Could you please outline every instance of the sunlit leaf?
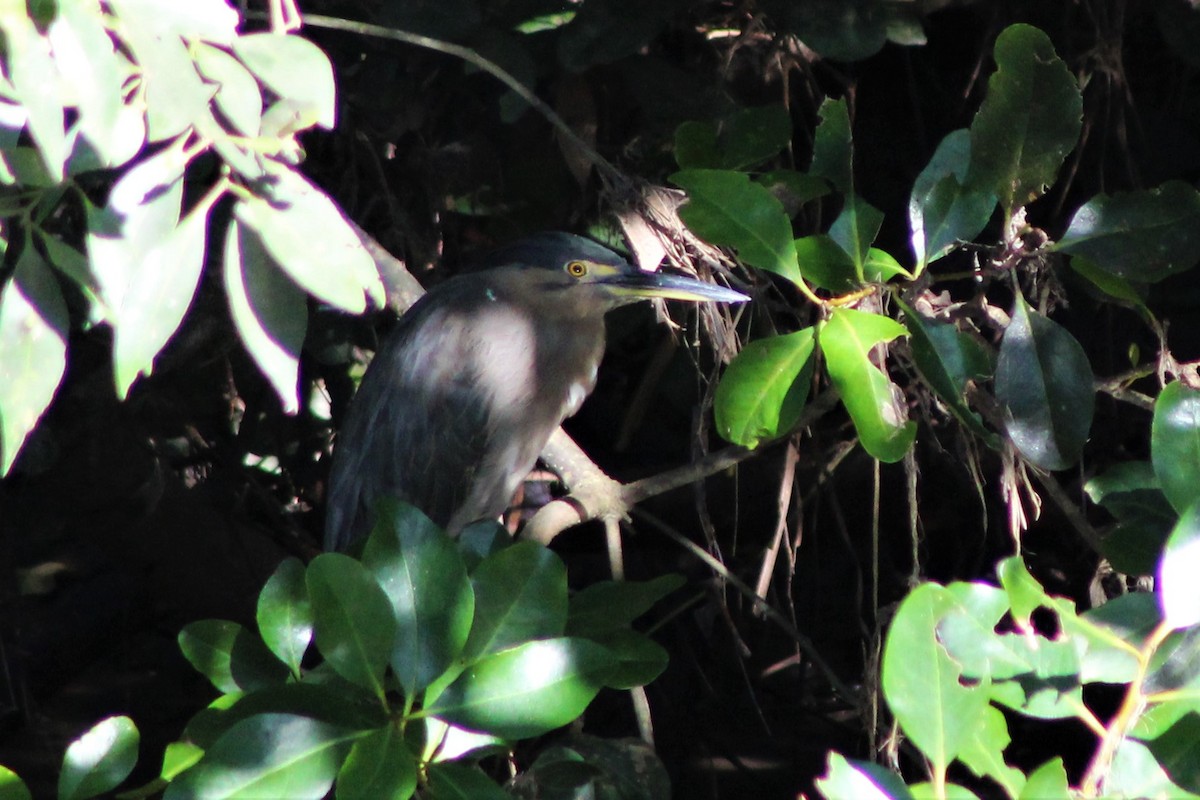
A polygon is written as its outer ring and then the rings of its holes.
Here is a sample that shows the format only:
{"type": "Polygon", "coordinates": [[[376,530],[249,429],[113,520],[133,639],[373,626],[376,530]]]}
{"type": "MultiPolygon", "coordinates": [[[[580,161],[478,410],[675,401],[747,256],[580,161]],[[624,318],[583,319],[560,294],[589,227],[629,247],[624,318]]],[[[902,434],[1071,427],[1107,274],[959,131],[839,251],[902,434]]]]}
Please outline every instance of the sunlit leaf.
{"type": "Polygon", "coordinates": [[[273,656],[260,639],[235,622],[211,619],[192,622],[184,626],[178,637],[180,647],[187,660],[223,693],[250,691],[282,682],[289,674],[283,664],[273,656]]]}
{"type": "Polygon", "coordinates": [[[236,330],[248,351],[279,396],[284,411],[292,415],[299,410],[298,376],[300,353],[306,332],[308,310],[305,295],[276,265],[263,248],[260,238],[248,232],[235,218],[229,224],[226,235],[223,274],[226,293],[236,330]]]}
{"type": "Polygon", "coordinates": [[[0,800],[32,800],[32,795],[23,780],[15,773],[4,766],[0,766],[0,800]]]}
{"type": "Polygon", "coordinates": [[[1200,624],[1200,580],[1196,580],[1200,572],[1200,500],[1196,500],[1182,515],[1167,541],[1158,571],[1157,588],[1162,609],[1164,622],[1176,628],[1183,628],[1200,624]]]}
{"type": "Polygon", "coordinates": [[[256,715],[240,721],[226,732],[205,754],[201,762],[172,782],[164,795],[164,800],[181,800],[200,797],[208,799],[286,797],[290,800],[321,800],[329,790],[353,742],[361,733],[303,716],[271,713],[256,715]]]}
{"type": "Polygon", "coordinates": [[[553,638],[529,642],[488,656],[471,665],[427,710],[433,715],[470,729],[484,731],[509,739],[525,738],[542,734],[568,723],[580,715],[604,683],[613,658],[605,648],[589,640],[574,638],[553,638]]]}
{"type": "Polygon", "coordinates": [[[905,407],[897,396],[898,390],[888,377],[871,359],[871,353],[877,345],[907,334],[907,330],[899,323],[887,317],[853,309],[839,308],[833,311],[829,319],[819,330],[818,340],[831,377],[854,424],[864,449],[873,457],[888,463],[900,460],[912,445],[916,434],[916,423],[908,420],[905,407]]]}
{"type": "Polygon", "coordinates": [[[826,800],[912,800],[913,796],[901,777],[874,763],[847,759],[837,752],[829,751],[827,758],[827,769],[824,775],[816,779],[815,784],[826,800]]]}
{"type": "Polygon", "coordinates": [[[829,235],[850,257],[855,266],[857,275],[861,278],[863,274],[863,268],[869,256],[870,247],[878,233],[883,221],[883,213],[857,195],[848,197],[842,211],[829,229],[829,235]]]}
{"type": "Polygon", "coordinates": [[[9,471],[27,437],[50,404],[65,370],[69,324],[67,308],[55,276],[30,244],[23,249],[10,278],[0,286],[0,384],[4,387],[0,399],[0,476],[9,471]]]}
{"type": "Polygon", "coordinates": [[[393,645],[396,623],[388,597],[362,564],[340,553],[323,553],[310,562],[306,571],[306,582],[314,616],[315,639],[320,652],[335,671],[347,680],[383,696],[383,672],[393,645]]]}
{"type": "Polygon", "coordinates": [[[299,675],[301,662],[313,637],[313,614],[307,591],[304,565],[297,558],[288,558],[281,562],[264,586],[259,595],[256,611],[256,619],[263,642],[295,675],[299,675]]]}
{"type": "Polygon", "coordinates": [[[114,716],[101,721],[76,740],[67,748],[58,782],[58,800],[81,800],[110,792],[126,779],[136,763],[140,736],[132,720],[124,716],[114,716]]]}
{"type": "Polygon", "coordinates": [[[417,783],[417,760],[405,743],[403,734],[396,725],[387,725],[371,733],[355,742],[337,777],[336,800],[376,800],[380,798],[409,798],[414,791],[417,783]]]}
{"type": "Polygon", "coordinates": [[[796,260],[805,279],[819,287],[827,289],[836,294],[850,292],[857,288],[859,283],[853,259],[842,247],[827,234],[815,234],[796,239],[794,243],[796,260]]]}
{"type": "Polygon", "coordinates": [[[732,443],[752,448],[788,433],[800,417],[809,392],[814,336],[812,327],[797,332],[755,340],[746,345],[726,369],[716,390],[714,401],[714,413],[717,429],[721,436],[732,443]]]}
{"type": "Polygon", "coordinates": [[[475,598],[475,619],[462,656],[468,661],[531,639],[562,636],[567,616],[567,594],[566,569],[561,559],[554,552],[536,543],[527,541],[518,543],[484,559],[471,575],[475,598]]]}
{"type": "Polygon", "coordinates": [[[1018,800],[1069,800],[1075,795],[1069,790],[1067,774],[1060,756],[1044,763],[1029,774],[1024,786],[1018,796],[1018,800]]]}
{"type": "Polygon", "coordinates": [[[238,133],[252,137],[258,135],[263,111],[263,100],[257,81],[242,63],[222,49],[208,44],[200,43],[195,48],[196,65],[205,80],[218,86],[214,99],[220,111],[238,133]]]}
{"type": "Polygon", "coordinates": [[[326,129],[332,129],[335,123],[336,106],[333,70],[328,58],[318,46],[298,35],[282,35],[275,33],[256,33],[239,36],[234,43],[234,53],[263,83],[281,98],[298,105],[310,119],[304,127],[315,123],[326,129]]]}
{"type": "Polygon", "coordinates": [[[797,283],[801,280],[793,245],[791,223],[779,200],[764,187],[751,181],[747,175],[737,172],[713,170],[685,170],[671,175],[671,181],[688,192],[688,202],[678,210],[681,217],[691,230],[706,241],[719,245],[735,248],[740,259],[752,266],[772,272],[797,283]]]}
{"type": "Polygon", "coordinates": [[[1094,410],[1093,376],[1084,349],[1069,332],[1047,318],[1032,311],[1022,297],[1018,296],[1010,324],[1004,334],[996,366],[995,389],[997,398],[1006,408],[1006,428],[1012,442],[1024,457],[1041,468],[1051,470],[1065,469],[1077,462],[1088,438],[1094,410]]]}
{"type": "Polygon", "coordinates": [[[62,180],[68,151],[63,100],[59,93],[60,76],[52,56],[49,41],[39,33],[32,20],[22,9],[0,13],[0,23],[5,39],[5,57],[7,72],[17,99],[27,112],[27,127],[51,180],[57,182],[62,180]]]}

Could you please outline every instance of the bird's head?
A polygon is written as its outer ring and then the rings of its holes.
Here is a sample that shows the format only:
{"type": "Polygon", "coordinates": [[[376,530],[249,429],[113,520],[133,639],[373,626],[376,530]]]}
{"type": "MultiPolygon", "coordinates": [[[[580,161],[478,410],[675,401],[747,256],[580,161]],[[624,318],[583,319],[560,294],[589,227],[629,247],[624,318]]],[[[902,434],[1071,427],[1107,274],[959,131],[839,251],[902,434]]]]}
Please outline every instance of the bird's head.
{"type": "Polygon", "coordinates": [[[562,232],[549,232],[528,237],[494,252],[487,260],[493,266],[517,266],[525,272],[524,279],[550,302],[560,298],[571,304],[583,303],[606,310],[640,300],[660,298],[698,302],[705,301],[740,303],[749,299],[746,295],[731,289],[684,276],[640,270],[611,250],[586,238],[562,232]]]}

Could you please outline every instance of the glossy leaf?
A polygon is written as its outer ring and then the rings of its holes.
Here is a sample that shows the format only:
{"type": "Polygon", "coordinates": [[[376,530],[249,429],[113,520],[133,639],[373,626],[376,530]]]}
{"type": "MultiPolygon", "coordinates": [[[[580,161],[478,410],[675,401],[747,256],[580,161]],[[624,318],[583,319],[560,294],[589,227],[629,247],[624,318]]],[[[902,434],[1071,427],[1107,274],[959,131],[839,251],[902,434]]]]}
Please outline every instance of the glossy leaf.
{"type": "Polygon", "coordinates": [[[1018,24],[1007,27],[997,38],[993,54],[998,68],[988,81],[987,94],[971,125],[970,167],[966,185],[976,189],[994,192],[1007,216],[1043,194],[1047,186],[1053,183],[1066,156],[1076,145],[1081,127],[1082,107],[1081,94],[1072,73],[1056,54],[1048,36],[1033,26],[1018,24]]]}
{"type": "Polygon", "coordinates": [[[364,566],[350,557],[336,553],[324,553],[316,557],[306,568],[306,582],[313,612],[315,638],[322,655],[334,670],[345,679],[370,690],[380,698],[384,693],[382,679],[385,665],[392,651],[396,624],[389,599],[364,566]]]}
{"type": "Polygon", "coordinates": [[[0,476],[7,474],[27,438],[49,405],[58,387],[66,367],[66,348],[69,331],[68,311],[56,278],[32,245],[24,246],[10,279],[0,284],[0,379],[4,388],[0,398],[0,476]]]}
{"type": "Polygon", "coordinates": [[[396,633],[390,657],[393,672],[407,693],[411,695],[424,688],[445,671],[462,652],[472,625],[475,599],[463,560],[454,541],[439,531],[426,519],[411,525],[403,522],[421,513],[406,505],[404,513],[397,514],[396,509],[380,508],[380,521],[367,541],[363,554],[363,563],[388,596],[396,622],[396,633]]]}
{"type": "Polygon", "coordinates": [[[101,721],[77,739],[67,748],[58,782],[58,800],[81,800],[110,792],[127,778],[136,763],[140,738],[138,731],[132,720],[124,716],[114,716],[101,721]]]}
{"type": "Polygon", "coordinates": [[[1088,437],[1094,410],[1093,376],[1084,349],[1071,334],[1044,316],[1031,311],[1024,299],[1018,296],[1010,324],[1003,336],[996,368],[995,389],[997,398],[1006,408],[1006,428],[1011,440],[1021,454],[1033,464],[1047,470],[1067,469],[1078,460],[1088,437]]]}
{"type": "Polygon", "coordinates": [[[258,237],[247,231],[235,218],[227,227],[223,273],[226,294],[235,326],[244,345],[275,390],[286,413],[295,414],[299,409],[298,378],[300,353],[306,332],[308,308],[304,292],[276,267],[258,237]]]}
{"type": "Polygon", "coordinates": [[[1200,499],[1183,512],[1167,542],[1159,567],[1157,585],[1164,621],[1177,629],[1200,624],[1200,580],[1196,580],[1200,572],[1200,499]]]}
{"type": "Polygon", "coordinates": [[[683,586],[685,582],[682,576],[675,574],[666,574],[648,581],[602,581],[591,585],[572,596],[569,601],[566,635],[590,638],[626,627],[669,594],[683,586]]]}
{"type": "Polygon", "coordinates": [[[1073,216],[1067,230],[1055,246],[1057,250],[1085,258],[1105,273],[1127,280],[1153,282],[1191,268],[1200,262],[1200,236],[1196,233],[1200,222],[1200,193],[1183,181],[1170,181],[1154,189],[1106,195],[1100,194],[1085,203],[1073,216]]]}
{"type": "Polygon", "coordinates": [[[4,766],[0,766],[0,800],[32,800],[32,795],[23,780],[15,773],[4,766]]]}
{"type": "Polygon", "coordinates": [[[914,276],[906,269],[889,253],[878,248],[872,247],[868,250],[866,260],[863,265],[864,280],[871,282],[886,282],[895,277],[900,276],[911,281],[914,276]]]}
{"type": "Polygon", "coordinates": [[[164,795],[164,800],[181,800],[198,797],[214,800],[254,797],[286,797],[290,800],[321,800],[329,790],[353,742],[361,733],[306,717],[289,714],[268,713],[252,716],[239,722],[227,731],[206,753],[200,763],[172,782],[164,795]]]}
{"type": "Polygon", "coordinates": [[[688,202],[679,209],[680,217],[691,230],[706,241],[719,245],[735,248],[741,260],[752,266],[775,273],[794,282],[800,281],[792,239],[791,223],[779,200],[764,187],[751,181],[747,175],[737,172],[713,170],[685,170],[671,175],[671,181],[688,192],[688,202]]]}
{"type": "Polygon", "coordinates": [[[809,171],[811,175],[826,178],[837,191],[850,196],[854,192],[852,145],[852,139],[848,109],[845,99],[826,98],[822,103],[819,110],[820,121],[814,133],[813,156],[809,171]]]}
{"type": "Polygon", "coordinates": [[[404,737],[396,725],[390,724],[376,730],[354,743],[337,777],[336,786],[336,800],[376,800],[380,798],[409,798],[416,789],[418,767],[416,758],[405,744],[404,737]]]}
{"type": "Polygon", "coordinates": [[[298,106],[305,118],[301,124],[305,128],[314,123],[328,130],[334,127],[336,108],[333,70],[328,58],[320,48],[301,36],[270,33],[240,35],[234,42],[234,52],[243,63],[269,88],[277,95],[298,106]]]}
{"type": "Polygon", "coordinates": [[[796,239],[794,243],[796,257],[801,273],[805,279],[817,286],[838,294],[849,292],[857,288],[859,284],[853,259],[842,247],[827,234],[815,234],[796,239]]]}
{"type": "Polygon", "coordinates": [[[914,361],[922,377],[960,422],[990,445],[996,447],[997,439],[964,400],[968,382],[989,377],[994,369],[991,353],[978,341],[949,323],[926,318],[898,297],[895,301],[904,312],[905,324],[911,336],[910,344],[914,361]]]}
{"type": "Polygon", "coordinates": [[[289,675],[287,669],[263,644],[261,640],[235,622],[220,620],[202,620],[186,624],[178,636],[179,645],[186,659],[222,693],[246,692],[280,683],[289,675]]]}
{"type": "Polygon", "coordinates": [[[579,716],[605,682],[613,658],[605,648],[589,640],[576,638],[553,638],[528,642],[490,655],[472,664],[427,710],[433,715],[469,729],[483,731],[508,739],[519,739],[540,735],[570,722],[579,716]]]}
{"type": "Polygon", "coordinates": [[[789,145],[792,131],[790,117],[786,108],[778,104],[742,109],[718,122],[685,122],[675,130],[675,159],[682,169],[744,169],[758,165],[776,155],[789,145]]]}
{"type": "Polygon", "coordinates": [[[869,252],[883,222],[883,213],[857,195],[853,195],[847,198],[843,209],[830,228],[829,235],[850,257],[854,265],[859,283],[863,280],[863,268],[869,256],[869,252]]]}
{"type": "Polygon", "coordinates": [[[255,196],[243,197],[234,208],[234,217],[258,236],[263,246],[282,270],[304,289],[319,299],[349,313],[360,313],[365,310],[368,296],[376,307],[382,305],[383,289],[374,263],[341,213],[326,194],[297,172],[280,167],[272,169],[273,193],[269,199],[255,196]]]}
{"type": "Polygon", "coordinates": [[[909,204],[909,221],[912,233],[911,243],[920,268],[948,253],[959,241],[972,241],[986,227],[997,200],[991,191],[965,185],[970,161],[970,132],[964,128],[947,134],[940,143],[933,156],[914,182],[909,204]]]}
{"type": "Polygon", "coordinates": [[[913,796],[901,777],[874,763],[847,759],[837,752],[829,751],[827,759],[827,769],[824,775],[816,779],[815,784],[821,795],[829,800],[911,800],[913,796]]]}
{"type": "Polygon", "coordinates": [[[1136,287],[1127,280],[1105,271],[1085,257],[1076,255],[1069,259],[1069,265],[1072,270],[1107,296],[1135,309],[1146,319],[1152,319],[1152,315],[1145,303],[1145,291],[1136,287]]]}
{"type": "Polygon", "coordinates": [[[1173,783],[1193,793],[1200,793],[1200,709],[1183,715],[1163,733],[1147,743],[1149,749],[1173,783]]]}
{"type": "Polygon", "coordinates": [[[714,413],[717,430],[727,441],[751,448],[786,435],[799,419],[809,392],[814,344],[813,328],[807,328],[794,333],[759,339],[748,343],[726,369],[715,392],[714,413]]]}
{"type": "Polygon", "coordinates": [[[818,340],[826,360],[831,379],[837,388],[854,423],[864,449],[873,457],[888,463],[900,460],[912,445],[916,434],[916,424],[906,419],[906,410],[894,394],[897,390],[888,377],[871,361],[870,354],[875,346],[908,333],[904,327],[888,317],[839,307],[819,331],[818,340]]]}
{"type": "Polygon", "coordinates": [[[938,642],[935,631],[938,623],[959,605],[953,594],[937,584],[923,584],[914,590],[902,601],[889,630],[883,655],[881,681],[889,707],[910,739],[930,760],[936,768],[944,768],[952,761],[980,722],[988,702],[987,685],[966,686],[960,681],[962,671],[938,642]]]}
{"type": "Polygon", "coordinates": [[[313,613],[306,586],[304,565],[297,558],[288,558],[281,562],[264,586],[258,597],[256,619],[262,639],[268,647],[295,675],[299,675],[301,662],[313,637],[313,613]]]}
{"type": "Polygon", "coordinates": [[[471,575],[475,598],[475,618],[462,657],[467,662],[529,640],[562,636],[567,616],[567,579],[565,566],[559,557],[548,549],[534,542],[519,542],[483,560],[471,575]]]}
{"type": "Polygon", "coordinates": [[[1176,381],[1163,388],[1155,403],[1151,432],[1151,454],[1155,473],[1165,495],[1177,512],[1182,513],[1200,499],[1200,392],[1176,381]]]}
{"type": "Polygon", "coordinates": [[[433,764],[428,769],[428,785],[426,793],[428,800],[511,800],[510,795],[477,767],[452,762],[433,764]]]}

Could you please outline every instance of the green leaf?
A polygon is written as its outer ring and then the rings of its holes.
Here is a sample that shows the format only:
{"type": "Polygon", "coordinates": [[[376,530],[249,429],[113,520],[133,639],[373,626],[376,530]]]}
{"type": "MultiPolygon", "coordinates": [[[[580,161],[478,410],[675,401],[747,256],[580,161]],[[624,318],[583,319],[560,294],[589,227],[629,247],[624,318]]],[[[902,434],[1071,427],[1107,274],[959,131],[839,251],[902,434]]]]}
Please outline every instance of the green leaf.
{"type": "Polygon", "coordinates": [[[940,621],[959,606],[952,592],[937,584],[923,584],[911,592],[901,603],[888,633],[883,656],[881,680],[887,703],[905,732],[939,770],[948,766],[980,723],[988,702],[987,685],[966,686],[961,681],[962,671],[938,642],[936,628],[940,621]]]}
{"type": "Polygon", "coordinates": [[[817,286],[838,294],[849,292],[857,288],[859,283],[853,260],[847,252],[827,234],[814,234],[794,240],[795,255],[802,275],[806,279],[817,286]]]}
{"type": "Polygon", "coordinates": [[[336,800],[376,800],[380,798],[393,798],[397,800],[410,797],[416,789],[418,768],[416,759],[405,743],[403,735],[395,725],[387,725],[356,741],[337,776],[336,787],[336,800]]]}
{"type": "Polygon", "coordinates": [[[1176,511],[1182,513],[1200,497],[1200,392],[1178,381],[1164,387],[1155,403],[1151,432],[1151,454],[1155,472],[1164,493],[1176,511]]]}
{"type": "Polygon", "coordinates": [[[1113,797],[1146,798],[1169,798],[1179,800],[1197,797],[1195,793],[1188,793],[1172,782],[1155,756],[1146,745],[1127,737],[1120,743],[1105,778],[1104,789],[1107,795],[1113,797]]]}
{"type": "Polygon", "coordinates": [[[909,205],[909,220],[912,233],[911,243],[920,269],[949,252],[961,241],[971,241],[984,229],[996,204],[996,198],[990,190],[966,186],[965,182],[970,162],[970,132],[964,128],[947,134],[940,143],[933,156],[914,182],[909,205]]]}
{"type": "Polygon", "coordinates": [[[966,402],[965,397],[968,382],[991,376],[994,369],[991,354],[984,345],[968,334],[960,331],[952,324],[924,317],[900,298],[894,298],[904,313],[905,323],[911,337],[910,344],[914,362],[923,379],[961,423],[992,447],[998,446],[998,440],[966,402]]]}
{"type": "Polygon", "coordinates": [[[821,795],[829,800],[910,800],[913,796],[901,777],[874,763],[847,759],[838,753],[829,751],[826,774],[816,779],[815,784],[821,795]]]}
{"type": "Polygon", "coordinates": [[[783,105],[773,104],[760,107],[741,109],[717,123],[705,122],[684,122],[675,131],[675,158],[681,169],[720,169],[735,170],[753,167],[775,156],[790,144],[792,131],[789,113],[783,105]]]}
{"type": "Polygon", "coordinates": [[[1116,299],[1124,305],[1131,307],[1138,311],[1144,319],[1152,320],[1153,316],[1145,303],[1144,295],[1145,291],[1136,287],[1127,280],[1104,271],[1084,256],[1074,256],[1069,259],[1069,266],[1073,271],[1110,298],[1116,299]]]}
{"type": "Polygon", "coordinates": [[[1014,621],[1021,630],[1031,628],[1031,615],[1038,608],[1051,605],[1050,600],[1044,589],[1031,574],[1020,556],[1011,556],[1004,559],[998,564],[996,569],[1001,586],[1006,593],[1014,621]]]}
{"type": "Polygon", "coordinates": [[[63,98],[59,94],[60,75],[53,58],[48,40],[40,34],[23,7],[0,14],[0,28],[4,32],[6,71],[16,97],[27,113],[27,129],[35,144],[51,180],[58,183],[63,179],[65,163],[69,150],[65,126],[63,98]]]}
{"type": "Polygon", "coordinates": [[[1007,27],[998,37],[994,49],[997,70],[988,81],[987,94],[971,125],[970,167],[966,185],[974,189],[994,192],[1008,217],[1017,209],[1039,197],[1054,180],[1066,156],[1076,145],[1081,127],[1082,109],[1081,93],[1067,66],[1057,57],[1050,39],[1041,31],[1029,25],[1018,24],[1007,27]]]}
{"type": "Polygon", "coordinates": [[[282,270],[304,289],[319,299],[349,313],[360,313],[366,309],[368,296],[376,307],[383,305],[383,288],[373,261],[340,211],[327,195],[294,170],[275,165],[270,172],[274,180],[271,197],[243,197],[234,208],[234,217],[258,236],[263,246],[282,270]]]}
{"type": "Polygon", "coordinates": [[[58,784],[58,800],[81,800],[110,792],[127,778],[136,763],[140,737],[137,729],[132,720],[124,716],[114,716],[101,721],[71,743],[65,754],[58,784]]]}
{"type": "Polygon", "coordinates": [[[813,158],[809,171],[811,175],[826,178],[836,190],[847,196],[854,193],[852,138],[848,110],[845,99],[825,98],[819,109],[820,122],[814,132],[813,158]]]}
{"type": "Polygon", "coordinates": [[[205,80],[218,86],[214,99],[219,110],[236,132],[253,138],[259,134],[263,109],[263,99],[256,80],[243,64],[223,49],[199,42],[194,49],[197,69],[205,80]]]}
{"type": "Polygon", "coordinates": [[[178,637],[180,647],[186,659],[222,693],[246,692],[280,683],[287,678],[288,672],[258,638],[235,622],[209,619],[192,622],[184,626],[178,637]]]}
{"type": "Polygon", "coordinates": [[[0,396],[0,476],[8,473],[29,434],[34,428],[52,400],[66,367],[66,346],[69,333],[68,311],[56,278],[30,242],[23,249],[10,279],[0,287],[0,373],[4,388],[0,396]]]}
{"type": "Polygon", "coordinates": [[[908,280],[912,280],[914,276],[898,262],[894,256],[887,252],[871,246],[868,251],[863,267],[865,281],[883,283],[897,276],[901,276],[908,280]]]}
{"type": "Polygon", "coordinates": [[[1191,792],[1200,792],[1200,711],[1193,711],[1182,716],[1163,733],[1147,743],[1149,749],[1173,783],[1191,792]]]}
{"type": "Polygon", "coordinates": [[[429,780],[426,794],[427,800],[511,800],[511,796],[478,768],[456,763],[439,763],[431,765],[428,769],[429,780]]]}
{"type": "Polygon", "coordinates": [[[291,800],[321,800],[329,790],[353,742],[361,733],[302,716],[272,713],[256,715],[240,721],[226,732],[206,753],[200,763],[172,782],[164,795],[164,800],[180,800],[199,797],[207,799],[287,797],[291,800]]]}
{"type": "Polygon", "coordinates": [[[799,419],[809,393],[814,345],[814,332],[811,327],[796,332],[753,341],[746,345],[726,369],[715,392],[714,413],[717,430],[723,438],[732,443],[752,448],[787,434],[799,419]]]}
{"type": "Polygon", "coordinates": [[[1026,777],[1020,770],[1007,764],[1002,756],[1011,741],[1004,715],[997,707],[989,705],[984,708],[978,727],[967,739],[957,758],[978,776],[990,778],[998,783],[1009,797],[1016,797],[1024,785],[1026,777]]]}
{"type": "Polygon", "coordinates": [[[996,368],[995,387],[996,397],[1007,409],[1005,424],[1010,439],[1023,456],[1036,466],[1049,470],[1066,469],[1078,461],[1088,437],[1094,410],[1093,376],[1084,349],[1071,334],[1044,316],[1031,312],[1024,299],[1018,295],[1010,324],[1003,336],[996,368]]]}
{"type": "Polygon", "coordinates": [[[1132,575],[1151,574],[1157,565],[1165,542],[1178,516],[1162,491],[1151,462],[1119,462],[1102,474],[1087,480],[1084,488],[1092,502],[1101,505],[1118,519],[1117,525],[1106,534],[1101,545],[1101,552],[1118,572],[1132,575]]]}
{"type": "Polygon", "coordinates": [[[300,353],[307,328],[307,305],[304,293],[276,267],[258,237],[248,232],[238,220],[233,219],[227,229],[223,270],[225,289],[235,326],[244,345],[280,398],[285,413],[294,414],[299,411],[298,377],[300,353]]]}
{"type": "Polygon", "coordinates": [[[1196,580],[1200,572],[1200,500],[1196,500],[1182,515],[1167,541],[1159,567],[1156,585],[1160,600],[1164,622],[1175,628],[1183,628],[1200,624],[1200,580],[1196,580]]]}
{"type": "Polygon", "coordinates": [[[850,257],[855,266],[857,282],[864,280],[863,268],[869,256],[869,252],[883,222],[883,213],[857,195],[848,196],[842,211],[830,228],[829,235],[850,257]]]}
{"type": "Polygon", "coordinates": [[[604,647],[583,638],[554,638],[528,642],[488,656],[471,665],[427,710],[432,715],[469,729],[487,732],[508,739],[519,739],[540,735],[570,722],[580,715],[604,683],[612,663],[612,656],[604,647]]]}
{"type": "Polygon", "coordinates": [[[32,800],[32,795],[23,780],[15,773],[4,766],[0,766],[0,800],[32,800]]]}
{"type": "Polygon", "coordinates": [[[336,672],[347,680],[371,690],[378,697],[385,695],[382,680],[384,668],[393,646],[396,623],[389,599],[364,566],[350,557],[336,553],[324,553],[316,557],[306,568],[306,582],[314,616],[314,629],[317,645],[325,659],[336,672]]]}
{"type": "Polygon", "coordinates": [[[665,574],[648,581],[602,581],[591,585],[570,597],[565,635],[592,638],[626,627],[669,594],[683,586],[685,582],[682,576],[675,574],[665,574]]]}
{"type": "Polygon", "coordinates": [[[301,662],[313,637],[313,613],[306,586],[304,565],[295,557],[283,560],[268,580],[259,594],[256,611],[256,619],[262,639],[266,645],[295,675],[299,675],[301,662]]]}
{"type": "Polygon", "coordinates": [[[667,668],[669,657],[667,651],[650,637],[633,630],[627,628],[610,631],[601,635],[586,637],[604,646],[610,653],[612,662],[604,677],[604,685],[611,688],[624,690],[648,684],[656,679],[667,668]]]}
{"type": "Polygon", "coordinates": [[[1067,617],[1067,633],[1083,640],[1086,644],[1080,666],[1080,680],[1085,683],[1128,683],[1135,679],[1139,667],[1136,649],[1140,649],[1148,636],[1161,620],[1156,596],[1148,593],[1129,593],[1115,598],[1081,615],[1075,624],[1067,617]]]}
{"type": "Polygon", "coordinates": [[[803,204],[829,194],[831,189],[825,180],[815,176],[793,170],[782,169],[764,173],[755,177],[755,181],[766,188],[781,201],[789,216],[794,216],[803,204]]]}
{"type": "Polygon", "coordinates": [[[673,174],[669,179],[688,193],[688,202],[679,209],[680,216],[688,227],[701,238],[714,244],[736,248],[740,259],[749,265],[775,273],[796,283],[801,282],[800,272],[797,266],[790,221],[779,200],[764,187],[751,181],[744,173],[713,170],[686,170],[673,174]]]}
{"type": "Polygon", "coordinates": [[[1057,757],[1046,762],[1040,766],[1029,775],[1025,785],[1018,796],[1018,800],[1069,800],[1073,795],[1069,788],[1067,776],[1061,757],[1057,757]]]}
{"type": "Polygon", "coordinates": [[[1088,201],[1075,213],[1065,233],[1055,246],[1058,251],[1085,258],[1099,270],[1122,279],[1144,282],[1154,282],[1191,268],[1200,260],[1200,236],[1196,233],[1200,220],[1200,193],[1183,181],[1170,181],[1154,189],[1106,195],[1100,194],[1088,201]]]}
{"type": "Polygon", "coordinates": [[[916,435],[916,423],[907,420],[905,407],[894,395],[898,391],[886,374],[871,361],[870,354],[876,345],[907,334],[907,330],[896,321],[880,315],[838,307],[819,331],[818,340],[826,360],[831,379],[837,388],[854,423],[863,447],[872,457],[888,463],[900,460],[910,448],[916,435]]]}
{"type": "Polygon", "coordinates": [[[315,123],[328,130],[334,127],[336,110],[334,75],[329,59],[319,47],[298,35],[281,35],[273,33],[259,33],[238,36],[234,42],[234,53],[260,80],[277,95],[300,109],[304,118],[302,128],[315,123]]]}
{"type": "Polygon", "coordinates": [[[462,655],[466,662],[528,640],[562,636],[567,616],[567,578],[565,566],[558,556],[540,544],[528,541],[517,543],[485,559],[470,576],[475,596],[475,619],[462,655]]]}
{"type": "Polygon", "coordinates": [[[472,625],[475,599],[465,565],[455,543],[426,519],[414,525],[405,522],[421,512],[406,506],[404,513],[385,506],[379,509],[379,519],[363,551],[363,563],[388,596],[396,621],[396,633],[390,657],[392,670],[409,696],[423,689],[446,670],[462,652],[472,625]]]}

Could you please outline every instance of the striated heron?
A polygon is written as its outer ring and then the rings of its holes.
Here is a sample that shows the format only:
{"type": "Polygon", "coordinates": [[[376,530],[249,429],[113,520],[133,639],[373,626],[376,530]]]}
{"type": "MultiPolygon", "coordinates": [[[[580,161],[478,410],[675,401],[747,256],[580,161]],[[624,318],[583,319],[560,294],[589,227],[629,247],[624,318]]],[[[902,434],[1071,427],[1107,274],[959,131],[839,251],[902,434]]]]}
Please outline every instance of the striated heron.
{"type": "Polygon", "coordinates": [[[749,298],[736,291],[684,277],[640,271],[610,250],[585,238],[563,233],[545,233],[498,250],[489,260],[495,268],[454,277],[424,295],[402,318],[369,365],[337,438],[328,490],[325,549],[341,550],[370,529],[372,509],[378,498],[390,495],[410,502],[453,535],[473,521],[500,516],[559,423],[576,412],[594,387],[605,342],[604,315],[610,310],[635,301],[657,297],[696,301],[742,302],[749,298]]]}

